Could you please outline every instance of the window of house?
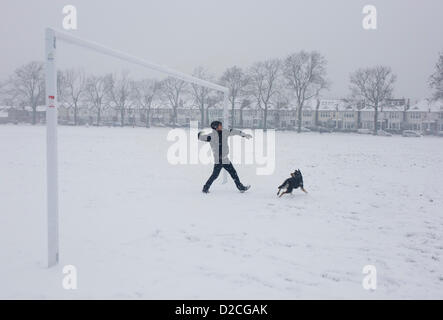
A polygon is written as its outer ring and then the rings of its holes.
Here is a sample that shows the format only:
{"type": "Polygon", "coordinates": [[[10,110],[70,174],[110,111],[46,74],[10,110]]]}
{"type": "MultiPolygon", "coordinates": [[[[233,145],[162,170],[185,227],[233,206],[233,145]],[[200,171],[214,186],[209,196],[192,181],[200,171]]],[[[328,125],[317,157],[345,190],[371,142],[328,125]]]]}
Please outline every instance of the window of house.
{"type": "Polygon", "coordinates": [[[421,118],[421,114],[418,112],[412,112],[410,115],[411,119],[419,119],[421,118]]]}

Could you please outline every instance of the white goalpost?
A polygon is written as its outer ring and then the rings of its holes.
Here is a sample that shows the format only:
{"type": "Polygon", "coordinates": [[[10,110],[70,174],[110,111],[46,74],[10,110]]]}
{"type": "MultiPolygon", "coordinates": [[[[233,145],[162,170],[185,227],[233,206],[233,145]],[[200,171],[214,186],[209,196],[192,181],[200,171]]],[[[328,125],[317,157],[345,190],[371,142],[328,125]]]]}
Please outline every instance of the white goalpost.
{"type": "Polygon", "coordinates": [[[229,89],[219,85],[169,68],[104,46],[98,43],[78,38],[66,33],[55,30],[47,27],[45,35],[46,107],[47,147],[47,229],[48,268],[55,265],[59,262],[59,232],[58,191],[58,162],[57,139],[57,126],[58,122],[57,115],[57,74],[56,55],[58,40],[67,43],[85,48],[125,61],[153,70],[161,72],[178,79],[218,91],[224,93],[223,104],[223,123],[228,124],[228,99],[229,89]]]}

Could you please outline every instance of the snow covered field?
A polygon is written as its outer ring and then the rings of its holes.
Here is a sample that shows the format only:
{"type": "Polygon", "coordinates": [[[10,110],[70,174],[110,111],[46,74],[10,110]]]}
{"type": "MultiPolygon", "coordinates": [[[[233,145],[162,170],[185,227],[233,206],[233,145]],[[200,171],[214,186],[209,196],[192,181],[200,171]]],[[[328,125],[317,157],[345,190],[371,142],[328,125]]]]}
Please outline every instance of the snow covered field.
{"type": "Polygon", "coordinates": [[[243,182],[252,184],[251,190],[243,195],[237,192],[231,180],[226,184],[214,183],[209,195],[202,194],[200,189],[212,170],[212,165],[170,165],[166,160],[166,150],[172,144],[166,140],[168,129],[59,127],[60,175],[60,266],[46,270],[45,127],[2,125],[0,129],[0,298],[141,298],[145,299],[244,298],[264,299],[337,298],[389,299],[394,298],[443,298],[443,139],[434,137],[412,138],[358,135],[276,132],[276,170],[272,176],[257,176],[253,165],[235,166],[243,182]],[[296,190],[292,196],[276,198],[276,188],[296,167],[302,170],[308,195],[296,190]],[[78,273],[78,289],[70,292],[62,288],[62,266],[76,265],[78,273]],[[371,292],[362,288],[362,267],[369,264],[377,267],[377,289],[371,292]]]}

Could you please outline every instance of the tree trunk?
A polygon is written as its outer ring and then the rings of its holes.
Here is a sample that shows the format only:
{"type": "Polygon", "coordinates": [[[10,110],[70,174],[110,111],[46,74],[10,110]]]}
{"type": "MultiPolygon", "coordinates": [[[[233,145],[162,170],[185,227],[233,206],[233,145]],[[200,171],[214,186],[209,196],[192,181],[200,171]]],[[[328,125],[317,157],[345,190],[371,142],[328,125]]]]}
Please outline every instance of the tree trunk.
{"type": "Polygon", "coordinates": [[[200,107],[201,117],[200,124],[200,128],[204,128],[205,124],[205,110],[204,105],[201,105],[200,107]]]}
{"type": "Polygon", "coordinates": [[[206,126],[209,127],[209,105],[206,109],[206,126]]]}
{"type": "Polygon", "coordinates": [[[121,108],[121,127],[124,127],[124,119],[125,115],[124,112],[124,108],[121,108]]]}
{"type": "Polygon", "coordinates": [[[267,131],[267,115],[268,107],[269,106],[265,105],[264,112],[263,128],[264,131],[267,131]]]}
{"type": "Polygon", "coordinates": [[[77,123],[77,114],[78,110],[77,109],[77,105],[74,105],[74,124],[76,127],[77,123]]]}
{"type": "Polygon", "coordinates": [[[299,105],[297,117],[297,132],[300,133],[301,133],[302,117],[302,105],[299,105]]]}
{"type": "Polygon", "coordinates": [[[318,127],[319,125],[319,105],[318,103],[315,111],[315,127],[318,127]]]}
{"type": "Polygon", "coordinates": [[[176,126],[178,117],[177,116],[177,107],[176,105],[173,109],[173,123],[172,125],[174,129],[176,126]]]}
{"type": "Polygon", "coordinates": [[[320,99],[317,99],[316,107],[315,120],[315,126],[318,127],[319,125],[319,115],[320,103],[321,103],[320,99]]]}
{"type": "Polygon", "coordinates": [[[360,129],[361,127],[361,110],[357,110],[357,129],[360,129]]]}
{"type": "Polygon", "coordinates": [[[37,107],[33,105],[32,108],[32,124],[35,125],[36,123],[36,113],[37,113],[36,109],[37,107]]]}
{"type": "Polygon", "coordinates": [[[378,104],[376,104],[374,108],[374,135],[377,135],[378,127],[377,129],[378,119],[378,104]]]}
{"type": "Polygon", "coordinates": [[[99,107],[97,111],[97,126],[100,126],[101,118],[101,108],[99,107]]]}
{"type": "Polygon", "coordinates": [[[235,100],[233,97],[232,101],[232,105],[231,120],[231,127],[233,130],[235,123],[235,100]]]}
{"type": "Polygon", "coordinates": [[[240,120],[239,118],[240,122],[240,127],[243,128],[243,108],[240,108],[240,120]]]}
{"type": "Polygon", "coordinates": [[[150,108],[147,108],[146,111],[146,128],[150,128],[150,108]]]}

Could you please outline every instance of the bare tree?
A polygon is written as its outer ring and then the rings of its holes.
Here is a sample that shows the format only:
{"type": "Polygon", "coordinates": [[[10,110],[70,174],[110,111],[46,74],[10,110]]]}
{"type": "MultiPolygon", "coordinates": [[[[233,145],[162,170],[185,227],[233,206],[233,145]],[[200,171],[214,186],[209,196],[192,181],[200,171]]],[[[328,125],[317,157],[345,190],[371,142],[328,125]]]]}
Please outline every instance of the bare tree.
{"type": "Polygon", "coordinates": [[[44,76],[44,67],[43,63],[33,61],[15,70],[9,81],[11,86],[9,92],[9,96],[19,100],[21,104],[28,104],[32,109],[32,124],[36,124],[36,115],[37,107],[40,103],[44,103],[44,95],[45,89],[44,76]]]}
{"type": "Polygon", "coordinates": [[[249,77],[244,73],[242,69],[236,66],[227,69],[223,74],[220,80],[223,85],[229,88],[229,100],[231,104],[232,111],[231,112],[231,127],[234,128],[235,124],[235,105],[237,100],[245,93],[245,89],[249,82],[249,77]]]}
{"type": "Polygon", "coordinates": [[[350,80],[351,86],[350,86],[353,97],[364,99],[367,106],[374,108],[374,133],[376,136],[378,129],[378,114],[379,108],[383,102],[392,97],[393,85],[395,83],[396,77],[392,72],[390,67],[382,66],[376,66],[376,67],[360,69],[351,74],[350,80]]]}
{"type": "Polygon", "coordinates": [[[315,51],[309,52],[301,51],[290,55],[284,60],[283,74],[286,80],[288,88],[292,89],[296,98],[297,110],[297,131],[301,133],[302,119],[302,112],[305,102],[312,98],[317,97],[322,89],[327,88],[328,82],[326,79],[326,67],[327,63],[325,58],[319,53],[315,51]]]}
{"type": "Polygon", "coordinates": [[[111,81],[113,75],[109,75],[111,74],[103,76],[96,76],[92,75],[87,78],[86,83],[86,95],[93,110],[95,110],[96,116],[96,125],[100,127],[102,111],[104,110],[105,106],[105,99],[107,95],[111,81]]]}
{"type": "Polygon", "coordinates": [[[146,128],[150,128],[151,111],[153,104],[154,100],[159,92],[160,84],[157,80],[146,79],[138,81],[132,83],[134,99],[141,111],[145,112],[146,122],[146,128]]]}
{"type": "Polygon", "coordinates": [[[433,97],[435,100],[442,99],[443,99],[443,53],[442,51],[439,55],[439,59],[436,65],[435,66],[435,70],[433,74],[431,76],[429,82],[431,88],[435,90],[433,97]]]}
{"type": "Polygon", "coordinates": [[[72,108],[74,112],[74,125],[78,125],[78,120],[79,106],[85,94],[86,86],[86,77],[83,70],[70,69],[63,72],[62,78],[64,89],[60,89],[59,91],[63,97],[63,99],[67,104],[68,108],[72,108]]]}
{"type": "MultiPolygon", "coordinates": [[[[205,123],[205,107],[208,103],[208,101],[210,94],[210,89],[206,87],[194,84],[191,84],[192,89],[191,92],[194,102],[199,108],[201,117],[200,126],[203,127],[205,123]]],[[[213,81],[214,77],[207,72],[203,67],[198,67],[194,70],[193,74],[195,77],[209,81],[213,81]]]]}
{"type": "Polygon", "coordinates": [[[120,121],[122,128],[125,124],[125,116],[132,103],[131,98],[131,82],[129,78],[128,72],[123,72],[119,77],[115,75],[109,76],[107,95],[108,99],[113,104],[115,109],[120,113],[120,121]]]}
{"type": "Polygon", "coordinates": [[[263,110],[264,117],[263,124],[263,129],[266,130],[267,126],[268,108],[272,105],[274,96],[278,93],[279,88],[279,84],[278,82],[280,73],[281,63],[278,59],[273,59],[255,63],[248,71],[249,79],[250,79],[248,91],[254,97],[257,102],[257,107],[263,110]]]}
{"type": "Polygon", "coordinates": [[[182,100],[182,96],[186,91],[187,84],[185,81],[170,77],[169,77],[161,82],[161,90],[163,98],[165,98],[167,102],[173,110],[173,114],[172,125],[175,127],[177,123],[177,111],[181,104],[182,100]]]}

